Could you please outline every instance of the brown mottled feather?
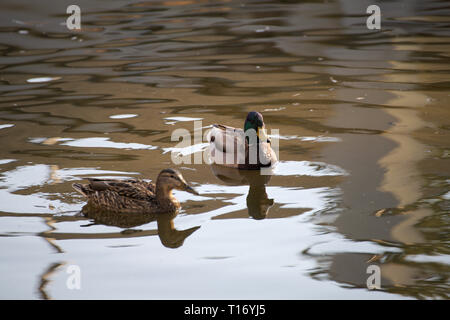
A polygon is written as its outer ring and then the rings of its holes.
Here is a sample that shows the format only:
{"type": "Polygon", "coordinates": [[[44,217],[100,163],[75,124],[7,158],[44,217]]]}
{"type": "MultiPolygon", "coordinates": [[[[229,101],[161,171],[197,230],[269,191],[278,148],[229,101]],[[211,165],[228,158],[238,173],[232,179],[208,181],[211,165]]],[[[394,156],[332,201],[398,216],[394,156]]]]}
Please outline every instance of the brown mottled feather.
{"type": "Polygon", "coordinates": [[[155,184],[138,179],[118,180],[96,179],[88,178],[89,184],[73,184],[74,189],[87,197],[88,201],[87,205],[83,208],[83,212],[89,216],[89,212],[102,212],[133,213],[148,213],[171,212],[176,211],[180,205],[174,198],[172,201],[158,202],[156,198],[156,189],[155,184]]]}
{"type": "Polygon", "coordinates": [[[139,200],[151,201],[155,196],[156,188],[154,183],[149,182],[139,179],[115,180],[88,178],[89,183],[88,188],[90,188],[93,192],[98,191],[106,191],[106,190],[117,193],[119,195],[128,198],[139,200]]]}

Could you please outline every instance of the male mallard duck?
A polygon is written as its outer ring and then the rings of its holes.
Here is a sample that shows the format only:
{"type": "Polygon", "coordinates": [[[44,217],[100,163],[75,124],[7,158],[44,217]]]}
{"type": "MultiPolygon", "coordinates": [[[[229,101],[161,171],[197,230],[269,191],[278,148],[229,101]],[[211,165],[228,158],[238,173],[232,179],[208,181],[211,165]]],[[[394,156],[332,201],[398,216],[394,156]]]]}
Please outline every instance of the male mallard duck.
{"type": "Polygon", "coordinates": [[[155,184],[138,179],[116,180],[100,179],[88,178],[89,184],[73,184],[73,188],[88,198],[88,203],[83,209],[85,213],[91,211],[104,211],[122,213],[146,213],[150,214],[159,213],[172,213],[177,211],[180,206],[179,202],[172,194],[173,189],[183,190],[198,195],[198,193],[191,187],[187,183],[182,176],[177,170],[169,169],[164,169],[159,174],[155,184]]]}
{"type": "Polygon", "coordinates": [[[271,146],[271,142],[267,135],[262,115],[258,112],[253,111],[248,113],[247,117],[244,124],[244,130],[228,126],[217,124],[213,125],[209,135],[209,148],[211,160],[213,163],[239,169],[259,169],[265,167],[269,167],[273,165],[277,162],[277,157],[271,146]]]}

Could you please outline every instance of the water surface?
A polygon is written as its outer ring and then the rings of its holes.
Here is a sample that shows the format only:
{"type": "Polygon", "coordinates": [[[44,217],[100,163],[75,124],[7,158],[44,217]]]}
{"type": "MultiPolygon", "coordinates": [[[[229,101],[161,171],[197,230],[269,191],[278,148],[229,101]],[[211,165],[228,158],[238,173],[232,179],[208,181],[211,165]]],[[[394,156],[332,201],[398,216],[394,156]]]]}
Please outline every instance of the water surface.
{"type": "Polygon", "coordinates": [[[201,1],[77,1],[82,13],[82,31],[70,31],[65,27],[66,9],[72,1],[5,1],[0,6],[0,297],[34,299],[89,299],[93,298],[138,299],[362,299],[449,298],[450,124],[450,9],[446,1],[201,1]],[[268,129],[279,129],[279,163],[271,177],[261,178],[231,173],[228,178],[205,164],[172,164],[172,151],[193,157],[204,149],[205,140],[187,149],[176,149],[177,141],[170,141],[173,130],[183,128],[194,133],[194,121],[201,121],[203,131],[214,122],[242,128],[246,114],[253,109],[262,113],[268,129]],[[200,193],[199,197],[180,191],[174,192],[183,205],[179,215],[155,220],[136,217],[128,221],[112,216],[99,222],[79,214],[85,200],[70,187],[85,177],[142,177],[153,180],[165,167],[176,167],[200,193]],[[366,7],[378,3],[382,14],[381,30],[366,29],[366,7]],[[381,267],[381,289],[373,291],[366,287],[368,265],[381,267]],[[66,284],[70,265],[80,266],[81,290],[70,290],[66,284]]]}

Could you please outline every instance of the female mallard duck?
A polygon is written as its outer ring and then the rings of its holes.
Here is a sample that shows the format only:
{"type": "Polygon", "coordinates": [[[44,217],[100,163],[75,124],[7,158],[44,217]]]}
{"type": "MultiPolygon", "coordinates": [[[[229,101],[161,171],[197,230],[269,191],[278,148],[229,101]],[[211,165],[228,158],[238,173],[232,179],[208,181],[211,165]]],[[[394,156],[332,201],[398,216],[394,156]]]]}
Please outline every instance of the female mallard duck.
{"type": "Polygon", "coordinates": [[[173,189],[183,190],[198,195],[198,193],[191,187],[187,183],[182,176],[177,170],[169,169],[164,169],[159,174],[155,184],[138,179],[118,180],[98,179],[88,178],[89,184],[73,184],[73,188],[88,198],[88,204],[82,209],[85,214],[91,211],[103,211],[121,213],[145,213],[149,214],[160,213],[172,213],[177,211],[180,206],[179,202],[172,194],[173,189]]]}
{"type": "Polygon", "coordinates": [[[265,167],[272,167],[277,161],[277,157],[271,146],[271,142],[267,135],[262,115],[257,112],[253,111],[248,113],[247,117],[244,124],[244,130],[228,126],[217,124],[213,125],[209,135],[209,150],[212,163],[229,167],[241,169],[259,169],[265,167]]]}

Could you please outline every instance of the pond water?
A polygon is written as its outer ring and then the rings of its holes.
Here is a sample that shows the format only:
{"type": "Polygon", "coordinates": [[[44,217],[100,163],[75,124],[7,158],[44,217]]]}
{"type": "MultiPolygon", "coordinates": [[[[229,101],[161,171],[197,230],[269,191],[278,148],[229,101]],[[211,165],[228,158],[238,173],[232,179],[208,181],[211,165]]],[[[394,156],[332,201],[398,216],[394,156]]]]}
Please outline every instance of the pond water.
{"type": "Polygon", "coordinates": [[[42,1],[6,0],[0,4],[0,299],[380,299],[449,298],[450,240],[450,8],[447,1],[236,1],[232,0],[124,1],[79,0],[82,31],[66,29],[66,9],[73,1],[42,1]],[[176,217],[127,221],[111,217],[101,222],[79,214],[86,200],[70,186],[86,177],[138,177],[154,180],[160,171],[167,167],[177,168],[201,195],[174,192],[183,207],[176,217]],[[269,134],[279,142],[279,162],[271,176],[259,177],[251,174],[219,171],[205,163],[194,164],[194,157],[205,150],[205,139],[186,149],[170,138],[177,128],[194,132],[196,122],[204,133],[213,122],[242,128],[248,111],[262,112],[269,134]],[[381,7],[381,30],[368,30],[366,8],[373,3],[381,7]],[[367,289],[370,265],[380,266],[381,281],[379,290],[367,289]],[[80,273],[80,289],[67,286],[74,265],[80,273]],[[181,152],[192,163],[173,164],[172,154],[181,152]]]}

